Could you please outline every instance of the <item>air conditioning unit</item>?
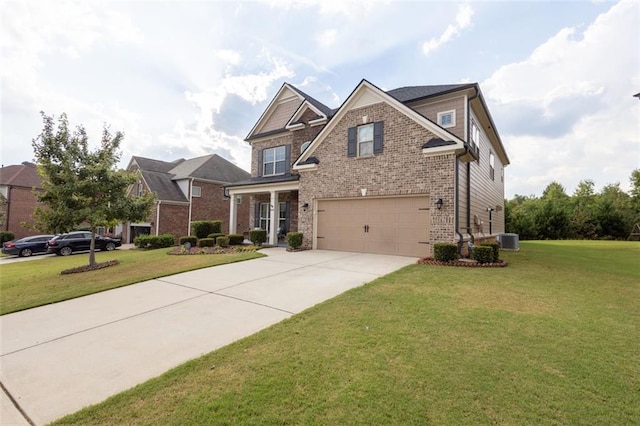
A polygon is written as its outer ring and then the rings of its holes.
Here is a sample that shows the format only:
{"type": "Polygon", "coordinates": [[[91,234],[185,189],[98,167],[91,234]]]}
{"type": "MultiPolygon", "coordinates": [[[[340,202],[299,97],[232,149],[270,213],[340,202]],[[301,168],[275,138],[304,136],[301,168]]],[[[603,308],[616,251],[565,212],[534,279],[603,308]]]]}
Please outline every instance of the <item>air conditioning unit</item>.
{"type": "Polygon", "coordinates": [[[504,233],[498,235],[497,239],[500,244],[501,249],[506,250],[512,250],[519,251],[519,235],[512,233],[504,233]]]}

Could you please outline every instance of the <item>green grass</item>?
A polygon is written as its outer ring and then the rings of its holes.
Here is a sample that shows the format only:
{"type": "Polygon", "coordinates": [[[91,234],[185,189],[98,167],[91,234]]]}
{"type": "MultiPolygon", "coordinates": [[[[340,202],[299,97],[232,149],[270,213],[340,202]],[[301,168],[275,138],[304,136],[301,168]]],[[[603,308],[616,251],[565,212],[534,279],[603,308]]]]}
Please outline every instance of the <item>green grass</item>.
{"type": "Polygon", "coordinates": [[[61,420],[56,424],[366,424],[640,424],[640,275],[638,242],[557,242],[521,242],[521,252],[500,252],[511,264],[506,268],[459,268],[413,265],[339,296],[258,333],[174,369],[161,376],[61,420]]]}
{"type": "Polygon", "coordinates": [[[203,255],[167,255],[168,249],[146,250],[116,250],[112,252],[96,252],[96,262],[103,262],[114,259],[119,260],[120,264],[100,270],[66,275],[60,275],[60,271],[88,264],[88,254],[79,254],[67,257],[52,257],[0,265],[0,315],[61,301],[127,285],[155,278],[196,269],[255,258],[264,256],[257,252],[249,252],[233,254],[203,255]]]}

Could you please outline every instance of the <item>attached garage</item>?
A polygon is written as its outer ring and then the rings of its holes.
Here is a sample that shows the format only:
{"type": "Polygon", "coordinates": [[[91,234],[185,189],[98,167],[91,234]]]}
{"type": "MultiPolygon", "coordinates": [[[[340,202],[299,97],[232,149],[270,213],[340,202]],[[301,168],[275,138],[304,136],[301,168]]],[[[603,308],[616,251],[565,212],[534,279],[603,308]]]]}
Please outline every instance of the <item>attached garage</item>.
{"type": "Polygon", "coordinates": [[[429,216],[430,198],[426,196],[407,196],[403,197],[332,199],[321,200],[317,201],[316,244],[318,249],[349,251],[396,255],[422,257],[431,256],[431,247],[429,239],[429,216]]]}

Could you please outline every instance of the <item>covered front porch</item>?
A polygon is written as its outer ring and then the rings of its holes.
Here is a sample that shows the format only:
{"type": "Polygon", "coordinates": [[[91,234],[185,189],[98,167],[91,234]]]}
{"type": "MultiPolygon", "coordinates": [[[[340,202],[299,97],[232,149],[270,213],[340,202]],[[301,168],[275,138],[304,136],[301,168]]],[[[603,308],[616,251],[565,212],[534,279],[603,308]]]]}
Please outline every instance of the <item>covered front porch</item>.
{"type": "Polygon", "coordinates": [[[242,233],[248,230],[237,230],[238,219],[237,214],[239,202],[245,202],[246,198],[250,198],[250,229],[260,228],[267,230],[267,244],[277,246],[279,241],[283,241],[287,232],[297,231],[298,223],[298,176],[294,175],[285,180],[266,180],[262,179],[235,183],[224,187],[230,198],[229,233],[242,233]]]}

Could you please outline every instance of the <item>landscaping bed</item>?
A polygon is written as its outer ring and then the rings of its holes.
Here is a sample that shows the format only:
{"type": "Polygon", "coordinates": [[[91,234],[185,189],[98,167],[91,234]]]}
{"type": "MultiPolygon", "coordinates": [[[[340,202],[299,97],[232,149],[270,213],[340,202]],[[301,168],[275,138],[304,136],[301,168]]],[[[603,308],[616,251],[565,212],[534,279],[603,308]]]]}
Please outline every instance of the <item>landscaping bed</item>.
{"type": "Polygon", "coordinates": [[[102,269],[108,267],[118,265],[120,262],[117,260],[112,260],[100,263],[96,263],[93,265],[84,265],[77,267],[69,269],[63,270],[60,273],[63,275],[67,274],[71,274],[85,272],[102,269]]]}
{"type": "Polygon", "coordinates": [[[461,259],[454,261],[445,262],[436,260],[432,258],[423,258],[417,261],[420,264],[424,264],[440,266],[474,267],[504,267],[508,266],[508,262],[503,260],[499,260],[496,262],[481,263],[471,259],[461,259]]]}
{"type": "Polygon", "coordinates": [[[216,254],[223,254],[238,253],[253,252],[257,251],[258,247],[254,246],[234,246],[222,247],[218,246],[208,247],[191,247],[187,249],[184,245],[180,245],[182,246],[175,247],[167,253],[173,255],[193,255],[216,254]]]}

